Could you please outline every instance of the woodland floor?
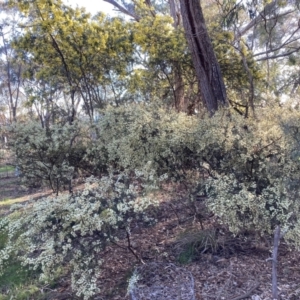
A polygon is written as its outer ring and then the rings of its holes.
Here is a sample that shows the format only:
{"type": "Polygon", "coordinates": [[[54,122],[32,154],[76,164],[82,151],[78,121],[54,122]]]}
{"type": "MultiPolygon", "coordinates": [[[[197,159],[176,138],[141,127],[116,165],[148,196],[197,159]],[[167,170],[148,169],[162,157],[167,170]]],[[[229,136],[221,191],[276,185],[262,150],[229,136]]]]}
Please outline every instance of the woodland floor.
{"type": "MultiPolygon", "coordinates": [[[[195,283],[195,300],[238,300],[242,299],[263,300],[271,300],[271,275],[272,263],[265,260],[271,256],[272,241],[257,241],[251,234],[233,238],[222,226],[218,225],[216,218],[205,211],[204,199],[198,199],[195,206],[186,201],[185,193],[178,188],[170,187],[154,195],[160,202],[159,209],[153,213],[158,221],[153,227],[144,227],[136,223],[131,230],[131,242],[133,249],[145,262],[172,263],[187,269],[192,273],[195,283]],[[203,229],[198,219],[200,213],[202,215],[203,229]]],[[[127,292],[128,281],[134,270],[140,263],[129,250],[126,237],[122,235],[118,245],[111,245],[100,255],[103,261],[102,272],[98,284],[102,292],[93,299],[98,300],[125,300],[129,299],[127,292]]],[[[285,300],[300,300],[300,253],[295,251],[289,251],[286,245],[282,242],[279,247],[278,266],[278,287],[280,299],[285,300]]],[[[17,178],[1,178],[0,183],[0,216],[9,213],[9,208],[12,203],[36,199],[51,194],[50,190],[29,190],[22,186],[17,178]]],[[[55,287],[42,287],[47,293],[46,299],[79,299],[71,293],[69,278],[61,278],[55,287]]]]}

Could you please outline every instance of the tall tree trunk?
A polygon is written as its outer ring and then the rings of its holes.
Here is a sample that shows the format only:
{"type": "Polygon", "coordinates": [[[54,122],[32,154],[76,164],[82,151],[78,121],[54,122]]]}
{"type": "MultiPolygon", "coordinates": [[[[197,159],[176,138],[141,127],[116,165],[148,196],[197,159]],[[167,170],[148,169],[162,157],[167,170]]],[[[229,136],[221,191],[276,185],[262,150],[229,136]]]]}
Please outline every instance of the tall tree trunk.
{"type": "Polygon", "coordinates": [[[209,37],[199,0],[180,0],[182,18],[187,40],[192,57],[202,99],[207,109],[211,115],[221,106],[228,105],[225,87],[218,62],[215,55],[210,38],[209,37]]]}
{"type": "Polygon", "coordinates": [[[181,68],[179,62],[174,62],[174,89],[175,105],[176,111],[181,112],[186,112],[187,110],[187,100],[185,96],[185,85],[182,74],[181,68]]]}

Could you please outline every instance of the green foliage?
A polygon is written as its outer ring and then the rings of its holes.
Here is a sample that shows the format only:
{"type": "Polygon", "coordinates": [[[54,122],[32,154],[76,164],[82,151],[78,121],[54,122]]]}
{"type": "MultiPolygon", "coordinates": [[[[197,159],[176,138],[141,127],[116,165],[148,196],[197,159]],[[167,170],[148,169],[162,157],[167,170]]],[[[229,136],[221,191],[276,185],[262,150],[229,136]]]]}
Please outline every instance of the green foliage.
{"type": "Polygon", "coordinates": [[[0,229],[8,233],[8,240],[5,246],[1,251],[0,262],[1,269],[12,255],[16,255],[23,265],[28,265],[34,270],[41,269],[41,280],[50,281],[56,273],[69,269],[72,273],[72,287],[77,295],[89,299],[99,291],[99,287],[97,283],[97,277],[101,269],[101,251],[112,241],[118,241],[121,229],[129,231],[131,222],[135,221],[150,223],[155,220],[146,213],[149,206],[154,205],[156,201],[143,197],[138,197],[136,190],[132,185],[126,186],[127,178],[126,174],[117,176],[103,177],[100,181],[90,178],[84,190],[72,196],[64,195],[54,198],[43,199],[29,206],[18,206],[11,209],[16,209],[19,216],[14,218],[13,215],[2,220],[0,224],[0,229]]]}
{"type": "Polygon", "coordinates": [[[214,50],[218,60],[226,86],[228,96],[232,106],[237,108],[241,113],[248,106],[249,90],[249,76],[243,64],[243,58],[244,56],[255,85],[256,101],[259,99],[258,95],[265,91],[265,87],[262,83],[264,79],[265,72],[263,68],[254,60],[252,51],[248,49],[244,43],[240,43],[241,45],[239,50],[234,47],[234,33],[223,30],[215,23],[210,29],[210,35],[212,39],[214,50]]]}
{"type": "Polygon", "coordinates": [[[145,58],[137,61],[135,68],[129,82],[130,91],[137,97],[143,96],[142,101],[148,100],[152,102],[154,101],[163,102],[171,106],[174,105],[174,94],[177,82],[176,74],[181,74],[183,81],[181,83],[184,87],[193,77],[194,71],[191,67],[191,59],[188,53],[186,40],[182,28],[173,28],[173,20],[170,16],[158,14],[154,16],[150,15],[146,15],[138,22],[132,24],[133,41],[136,45],[138,55],[145,58]]]}
{"type": "Polygon", "coordinates": [[[63,4],[61,0],[49,1],[11,1],[23,13],[28,14],[24,32],[19,38],[14,41],[14,46],[23,60],[27,63],[28,67],[24,75],[29,80],[26,89],[29,97],[28,106],[41,103],[43,107],[50,106],[61,114],[66,114],[74,119],[74,110],[77,111],[79,103],[76,98],[80,97],[86,114],[92,119],[95,107],[103,107],[108,102],[118,103],[121,99],[116,95],[124,90],[123,86],[131,70],[132,57],[134,45],[132,41],[132,35],[128,25],[119,18],[107,18],[103,14],[99,14],[93,18],[83,9],[75,9],[63,4]],[[65,96],[67,103],[66,108],[55,98],[56,106],[49,104],[49,100],[53,100],[54,94],[59,92],[65,96]],[[37,84],[40,88],[36,89],[37,84]]]}
{"type": "Polygon", "coordinates": [[[5,173],[14,171],[15,168],[12,166],[6,165],[4,166],[0,166],[0,173],[5,173]]]}

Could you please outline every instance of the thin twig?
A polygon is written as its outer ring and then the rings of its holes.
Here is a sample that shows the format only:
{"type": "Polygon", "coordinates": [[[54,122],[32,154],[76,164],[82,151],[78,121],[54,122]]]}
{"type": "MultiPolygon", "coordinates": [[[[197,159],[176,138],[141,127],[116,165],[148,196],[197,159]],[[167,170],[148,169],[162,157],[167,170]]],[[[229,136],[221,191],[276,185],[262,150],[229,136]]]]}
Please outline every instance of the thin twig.
{"type": "Polygon", "coordinates": [[[128,248],[133,255],[137,258],[140,263],[145,264],[145,263],[142,259],[142,258],[137,255],[139,254],[136,254],[131,245],[130,234],[129,230],[126,229],[126,233],[128,245],[128,248]]]}
{"type": "Polygon", "coordinates": [[[126,232],[128,245],[127,247],[123,246],[116,242],[112,240],[110,240],[111,243],[124,250],[129,250],[137,259],[137,260],[143,264],[144,264],[146,263],[142,260],[143,259],[139,257],[132,248],[130,240],[130,235],[126,229],[126,232]]]}
{"type": "Polygon", "coordinates": [[[249,291],[242,295],[234,298],[230,300],[239,300],[249,297],[252,293],[253,291],[259,287],[260,283],[258,283],[253,287],[249,290],[249,291]]]}

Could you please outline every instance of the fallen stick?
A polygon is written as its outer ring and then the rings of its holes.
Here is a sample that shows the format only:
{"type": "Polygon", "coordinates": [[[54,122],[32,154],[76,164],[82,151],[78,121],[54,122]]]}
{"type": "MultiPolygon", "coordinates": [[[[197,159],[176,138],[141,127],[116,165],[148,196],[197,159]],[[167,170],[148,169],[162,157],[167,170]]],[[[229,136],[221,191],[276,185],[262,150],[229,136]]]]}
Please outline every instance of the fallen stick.
{"type": "Polygon", "coordinates": [[[230,300],[239,300],[249,297],[253,291],[259,287],[260,283],[258,283],[253,287],[249,290],[249,291],[244,294],[240,296],[238,296],[230,300]]]}

